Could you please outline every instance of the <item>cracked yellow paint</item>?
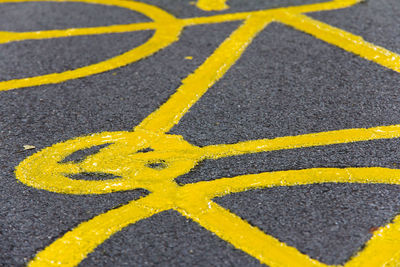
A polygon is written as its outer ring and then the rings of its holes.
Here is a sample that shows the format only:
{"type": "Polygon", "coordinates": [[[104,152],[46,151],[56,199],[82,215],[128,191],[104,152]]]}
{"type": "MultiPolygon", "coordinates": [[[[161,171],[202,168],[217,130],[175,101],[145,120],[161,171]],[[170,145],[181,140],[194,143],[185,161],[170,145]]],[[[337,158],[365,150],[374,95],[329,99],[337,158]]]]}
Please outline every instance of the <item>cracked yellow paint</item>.
{"type": "MultiPolygon", "coordinates": [[[[156,7],[134,1],[112,0],[73,0],[77,2],[118,6],[142,13],[151,18],[152,22],[101,27],[20,33],[0,32],[0,43],[37,39],[146,30],[155,31],[154,36],[146,43],[117,57],[92,65],[65,72],[0,82],[1,91],[66,81],[114,69],[144,58],[164,48],[177,40],[182,29],[193,25],[239,21],[243,23],[191,74],[182,80],[182,84],[168,100],[131,131],[98,133],[65,141],[46,148],[25,159],[16,169],[16,177],[26,185],[52,192],[70,194],[103,194],[140,188],[148,189],[150,195],[99,215],[73,229],[38,253],[28,265],[33,266],[76,266],[99,245],[115,233],[127,226],[165,210],[173,209],[190,218],[223,239],[269,266],[326,266],[260,230],[213,202],[212,198],[250,189],[332,182],[337,183],[373,183],[400,184],[400,170],[374,167],[364,168],[320,168],[261,173],[214,180],[179,186],[173,179],[188,172],[202,160],[269,151],[339,144],[400,137],[400,125],[381,126],[365,129],[350,129],[258,140],[247,141],[234,144],[225,144],[197,147],[184,140],[182,136],[167,134],[212,85],[216,83],[235,63],[259,32],[272,22],[280,22],[400,73],[400,59],[399,55],[365,41],[360,37],[308,17],[303,13],[344,8],[357,4],[360,0],[338,0],[301,6],[190,18],[178,19],[156,7]],[[66,157],[77,151],[103,144],[111,144],[80,162],[65,162],[66,157]],[[84,172],[101,172],[114,175],[114,179],[95,181],[74,179],[70,176],[84,172]]],[[[365,248],[347,262],[344,266],[400,266],[400,215],[391,223],[375,231],[365,248]]],[[[206,10],[224,9],[225,1],[212,1],[200,0],[197,5],[206,10]]],[[[29,2],[26,0],[0,0],[0,3],[11,2],[29,2]]]]}

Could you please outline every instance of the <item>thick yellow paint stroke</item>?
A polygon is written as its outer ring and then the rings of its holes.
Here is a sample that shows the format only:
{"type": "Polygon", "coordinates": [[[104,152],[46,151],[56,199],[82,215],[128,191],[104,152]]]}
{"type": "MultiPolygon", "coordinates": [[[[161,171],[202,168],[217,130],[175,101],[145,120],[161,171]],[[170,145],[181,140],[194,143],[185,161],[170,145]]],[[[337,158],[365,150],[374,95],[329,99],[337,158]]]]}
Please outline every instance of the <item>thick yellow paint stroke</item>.
{"type": "Polygon", "coordinates": [[[98,216],[87,222],[82,223],[72,231],[64,235],[63,238],[59,239],[43,251],[37,254],[34,261],[30,262],[29,266],[33,267],[52,266],[76,266],[95,248],[102,243],[112,235],[125,227],[142,219],[147,218],[158,212],[168,209],[168,206],[163,207],[159,207],[160,200],[153,197],[146,197],[146,198],[130,202],[130,203],[116,209],[111,210],[98,216]]]}
{"type": "MultiPolygon", "coordinates": [[[[178,186],[174,181],[176,177],[188,172],[202,160],[252,153],[384,139],[400,138],[400,125],[383,126],[364,129],[349,129],[269,139],[247,141],[234,144],[214,145],[200,148],[188,143],[180,136],[166,134],[201,97],[205,92],[223,76],[238,59],[258,33],[273,21],[284,23],[324,41],[398,72],[400,59],[398,55],[385,49],[366,42],[362,38],[307,17],[302,13],[343,8],[356,4],[360,0],[340,0],[308,5],[194,18],[177,19],[158,8],[136,2],[116,0],[73,0],[80,2],[118,6],[140,12],[151,18],[153,22],[101,27],[20,33],[0,32],[0,43],[17,41],[144,30],[152,30],[156,33],[147,43],[115,58],[79,69],[61,73],[10,81],[0,82],[0,90],[8,90],[30,86],[60,82],[86,76],[120,67],[149,56],[177,40],[183,27],[201,24],[220,23],[229,21],[242,20],[241,26],[230,35],[196,71],[183,80],[181,85],[168,101],[150,115],[131,132],[105,132],[77,138],[53,145],[25,159],[16,169],[16,177],[26,185],[58,193],[77,194],[101,194],[143,188],[151,192],[149,196],[109,211],[81,224],[54,242],[42,251],[30,262],[30,266],[41,266],[56,265],[75,266],[100,244],[126,226],[165,210],[174,209],[197,222],[223,239],[270,266],[327,266],[270,236],[213,202],[213,198],[236,192],[278,186],[289,186],[319,183],[373,183],[400,184],[400,170],[373,167],[365,168],[320,168],[262,173],[226,178],[182,186],[178,186]],[[62,162],[67,156],[76,151],[103,144],[110,145],[80,162],[62,162]],[[90,181],[74,179],[72,175],[83,172],[101,172],[112,174],[117,178],[101,181],[90,181]],[[153,151],[144,153],[140,151],[150,147],[153,151]],[[150,164],[161,164],[159,168],[153,168],[150,164]]],[[[400,215],[393,222],[376,231],[366,247],[350,260],[345,266],[369,266],[400,265],[400,215]]],[[[226,2],[201,0],[197,3],[204,9],[222,9],[226,2]]],[[[28,2],[24,0],[4,1],[0,2],[28,2]]]]}
{"type": "Polygon", "coordinates": [[[292,14],[286,13],[286,16],[281,17],[280,21],[297,29],[312,35],[326,42],[334,45],[368,60],[372,61],[395,71],[400,72],[400,55],[397,54],[380,47],[367,42],[361,37],[352,34],[311,18],[307,16],[298,14],[292,14]]]}
{"type": "Polygon", "coordinates": [[[272,20],[256,16],[249,18],[228,38],[214,51],[213,55],[206,60],[197,70],[182,81],[182,85],[178,88],[176,93],[171,96],[170,99],[157,110],[151,114],[139,125],[134,130],[145,130],[160,133],[164,133],[171,129],[174,125],[178,123],[183,116],[193,104],[197,102],[205,92],[223,76],[241,55],[250,43],[253,38],[272,20]]]}
{"type": "Polygon", "coordinates": [[[220,11],[228,8],[230,7],[226,4],[227,0],[198,0],[196,6],[200,9],[207,11],[220,11]]]}
{"type": "Polygon", "coordinates": [[[400,216],[397,216],[392,223],[386,225],[375,231],[371,239],[366,243],[366,247],[351,259],[346,265],[346,267],[372,266],[376,266],[395,267],[400,266],[400,216]]]}
{"type": "MultiPolygon", "coordinates": [[[[203,202],[196,203],[188,202],[192,205],[182,204],[177,210],[187,217],[197,222],[205,228],[214,233],[222,239],[241,249],[269,266],[327,266],[311,259],[306,255],[299,253],[297,249],[286,245],[273,237],[266,234],[256,227],[252,226],[247,222],[211,201],[203,202]]],[[[194,190],[192,193],[198,192],[194,190]]]]}
{"type": "Polygon", "coordinates": [[[253,153],[279,150],[331,145],[352,142],[367,141],[383,139],[400,138],[400,125],[391,125],[389,126],[384,126],[368,128],[348,129],[325,132],[307,134],[295,136],[290,136],[280,137],[273,139],[263,139],[240,142],[235,144],[217,145],[211,145],[202,148],[203,153],[207,156],[204,157],[215,159],[223,157],[253,153]]]}
{"type": "Polygon", "coordinates": [[[19,41],[30,40],[34,40],[49,39],[67,37],[89,35],[97,35],[113,33],[123,33],[137,31],[150,30],[154,30],[163,26],[154,22],[146,22],[144,23],[138,23],[122,25],[115,25],[102,27],[80,28],[74,29],[74,28],[63,30],[53,30],[30,32],[0,32],[0,44],[19,41]]]}

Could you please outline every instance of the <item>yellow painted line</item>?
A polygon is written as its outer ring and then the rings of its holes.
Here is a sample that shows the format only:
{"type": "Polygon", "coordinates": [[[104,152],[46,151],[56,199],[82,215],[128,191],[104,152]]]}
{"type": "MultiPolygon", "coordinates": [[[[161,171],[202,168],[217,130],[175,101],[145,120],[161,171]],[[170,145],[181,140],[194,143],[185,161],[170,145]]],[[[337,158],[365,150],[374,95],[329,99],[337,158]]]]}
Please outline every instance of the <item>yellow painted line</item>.
{"type": "Polygon", "coordinates": [[[246,12],[240,12],[209,16],[188,18],[182,19],[182,22],[187,26],[202,24],[207,24],[228,22],[232,21],[243,20],[251,16],[267,17],[268,18],[272,17],[276,20],[279,20],[282,15],[282,12],[294,14],[313,12],[320,11],[325,11],[346,8],[355,5],[363,0],[334,0],[336,1],[331,1],[320,3],[280,8],[276,8],[264,10],[258,10],[246,12]]]}
{"type": "Polygon", "coordinates": [[[80,28],[73,28],[62,30],[49,30],[45,31],[25,32],[0,32],[0,44],[4,43],[27,40],[34,40],[58,38],[67,37],[89,35],[97,35],[115,33],[123,33],[128,32],[150,30],[154,30],[161,27],[160,25],[153,22],[149,22],[145,23],[139,23],[123,25],[115,25],[102,27],[80,28]]]}
{"type": "MultiPolygon", "coordinates": [[[[205,24],[212,24],[229,22],[236,21],[244,20],[248,18],[254,14],[252,13],[244,12],[242,13],[233,13],[218,15],[213,16],[195,17],[181,19],[182,24],[186,26],[191,26],[205,24]]],[[[270,17],[274,14],[269,14],[266,16],[270,17]]]]}
{"type": "MultiPolygon", "coordinates": [[[[298,13],[305,13],[309,12],[322,11],[336,9],[349,7],[358,3],[363,0],[335,0],[333,1],[329,1],[320,3],[304,5],[288,7],[270,9],[273,10],[286,10],[298,13]]],[[[227,0],[197,0],[196,6],[200,9],[207,11],[219,11],[224,10],[230,8],[227,4],[227,0]]]]}
{"type": "Polygon", "coordinates": [[[394,267],[400,266],[400,216],[396,216],[392,222],[382,227],[375,231],[372,237],[366,244],[365,248],[349,261],[345,266],[348,267],[373,266],[377,266],[394,267]]]}
{"type": "Polygon", "coordinates": [[[384,139],[399,138],[400,136],[400,125],[391,125],[389,126],[383,126],[368,128],[348,129],[324,132],[292,136],[279,137],[274,139],[266,139],[246,141],[237,143],[236,144],[214,145],[203,147],[202,150],[206,158],[211,158],[215,159],[223,157],[252,153],[263,152],[286,149],[292,149],[319,146],[365,141],[384,139]]]}
{"type": "Polygon", "coordinates": [[[189,205],[185,204],[177,210],[187,217],[197,222],[205,228],[236,247],[240,247],[244,251],[256,258],[261,262],[273,266],[327,266],[311,259],[306,255],[299,253],[298,250],[283,243],[273,237],[266,234],[256,227],[252,226],[247,222],[223,208],[213,202],[206,202],[201,206],[189,205]]]}
{"type": "Polygon", "coordinates": [[[113,234],[123,229],[123,228],[140,220],[151,216],[164,210],[169,209],[167,205],[159,206],[160,201],[152,196],[133,201],[119,208],[110,210],[93,218],[87,222],[83,222],[73,230],[67,233],[35,256],[35,258],[27,265],[31,267],[56,266],[76,266],[91,252],[113,234]]]}
{"type": "Polygon", "coordinates": [[[319,21],[313,19],[304,15],[287,13],[281,17],[280,21],[296,29],[312,35],[317,38],[355,54],[365,59],[372,61],[400,73],[400,55],[392,52],[386,49],[365,41],[362,37],[357,36],[319,21]]]}
{"type": "MultiPolygon", "coordinates": [[[[362,38],[310,18],[300,13],[346,8],[355,4],[360,0],[338,0],[301,6],[194,18],[178,19],[156,7],[132,1],[110,0],[71,1],[118,6],[142,13],[151,18],[154,22],[102,27],[46,31],[34,33],[18,33],[0,32],[0,42],[62,37],[142,30],[155,30],[154,36],[145,44],[112,59],[76,70],[11,81],[0,82],[0,90],[8,90],[30,86],[54,83],[79,78],[117,68],[151,55],[178,40],[182,28],[193,25],[243,20],[241,26],[230,35],[196,71],[183,80],[182,84],[166,103],[150,115],[131,132],[105,132],[77,138],[56,144],[44,149],[25,159],[16,169],[16,178],[26,185],[53,192],[71,194],[100,194],[144,188],[151,192],[149,196],[97,216],[73,229],[40,252],[30,264],[34,266],[58,265],[75,266],[100,244],[112,235],[128,225],[167,209],[175,209],[233,245],[272,267],[277,266],[327,266],[251,226],[247,222],[211,201],[215,197],[257,188],[300,185],[331,182],[340,183],[373,183],[400,184],[400,171],[386,168],[321,168],[285,171],[246,175],[180,186],[174,182],[175,178],[188,172],[196,166],[200,160],[283,149],[290,149],[393,138],[400,138],[400,125],[382,126],[365,129],[350,129],[258,140],[247,141],[234,144],[216,145],[200,148],[186,142],[182,136],[166,134],[207,91],[215,83],[233,66],[258,33],[271,22],[278,21],[310,34],[320,39],[398,72],[398,55],[385,49],[366,42],[362,38]],[[59,163],[66,157],[76,151],[103,144],[111,144],[78,163],[59,163]],[[118,178],[102,181],[90,181],[74,179],[70,176],[82,172],[101,172],[112,174],[118,178]],[[153,151],[144,153],[139,151],[150,147],[153,151]]],[[[361,252],[344,266],[382,266],[387,263],[394,266],[399,263],[400,220],[397,216],[393,223],[379,229],[361,252]]],[[[226,1],[213,1],[201,0],[196,3],[204,9],[225,9],[226,1]]],[[[24,0],[1,1],[0,2],[28,2],[24,0]]]]}
{"type": "Polygon", "coordinates": [[[239,58],[255,36],[271,22],[272,19],[255,17],[250,17],[244,21],[242,25],[227,38],[202,65],[186,78],[182,80],[182,84],[166,103],[142,121],[134,130],[145,130],[157,133],[164,133],[171,129],[174,125],[178,123],[183,116],[190,108],[193,104],[197,102],[206,91],[222,77],[239,58]]]}
{"type": "Polygon", "coordinates": [[[198,0],[196,6],[200,9],[207,11],[218,11],[226,9],[230,7],[226,4],[227,0],[198,0]]]}
{"type": "Polygon", "coordinates": [[[386,184],[392,184],[396,185],[400,184],[400,169],[393,169],[377,167],[361,167],[359,168],[313,168],[309,169],[268,172],[257,174],[251,174],[238,176],[231,178],[222,178],[211,181],[206,181],[185,185],[187,191],[194,192],[200,192],[207,197],[211,199],[215,197],[244,191],[252,189],[269,188],[279,186],[289,186],[304,185],[320,183],[360,183],[375,184],[379,183],[386,184]]]}
{"type": "Polygon", "coordinates": [[[289,12],[293,14],[316,12],[333,10],[347,8],[355,5],[363,1],[364,0],[334,0],[332,1],[328,1],[319,3],[304,5],[298,6],[294,6],[283,8],[278,8],[275,10],[280,11],[284,11],[289,12]]]}

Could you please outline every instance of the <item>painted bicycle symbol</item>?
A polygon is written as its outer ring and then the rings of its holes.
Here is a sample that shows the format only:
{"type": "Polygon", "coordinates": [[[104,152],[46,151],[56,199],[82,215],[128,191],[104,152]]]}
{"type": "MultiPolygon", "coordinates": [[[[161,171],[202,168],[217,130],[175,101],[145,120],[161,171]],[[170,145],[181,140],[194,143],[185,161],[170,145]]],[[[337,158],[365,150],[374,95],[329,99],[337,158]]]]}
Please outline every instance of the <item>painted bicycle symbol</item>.
{"type": "MultiPolygon", "coordinates": [[[[0,91],[61,82],[111,70],[134,62],[149,56],[177,41],[182,30],[193,25],[219,23],[230,21],[242,21],[241,25],[191,74],[182,80],[182,84],[170,98],[131,131],[103,132],[77,138],[56,144],[26,158],[16,169],[16,178],[29,186],[63,194],[102,194],[143,188],[149,191],[149,195],[97,216],[73,229],[38,253],[29,266],[64,265],[74,267],[98,246],[114,234],[129,225],[163,211],[172,209],[195,221],[224,240],[270,266],[327,266],[268,235],[214,202],[212,198],[249,189],[331,182],[340,183],[375,183],[400,184],[400,170],[374,167],[362,168],[319,168],[260,173],[200,182],[181,186],[175,182],[175,178],[188,172],[203,160],[252,153],[346,143],[400,137],[400,125],[383,126],[365,129],[350,129],[240,142],[235,144],[225,144],[197,147],[184,140],[182,136],[166,134],[202,96],[211,87],[232,67],[258,33],[272,22],[280,22],[400,73],[400,56],[383,48],[367,42],[357,36],[308,17],[303,13],[344,8],[357,4],[361,0],[333,0],[328,2],[291,7],[179,19],[154,6],[138,2],[119,0],[71,0],[67,1],[118,6],[139,12],[151,18],[152,22],[102,27],[20,33],[0,32],[0,43],[25,40],[148,30],[154,30],[154,36],[144,44],[118,56],[99,63],[66,72],[0,82],[0,91]],[[102,145],[97,153],[88,156],[80,161],[67,161],[68,156],[78,151],[102,145]],[[112,178],[104,180],[84,180],[71,177],[83,173],[100,173],[111,174],[112,178]]],[[[380,266],[400,263],[400,216],[396,216],[392,223],[378,229],[362,251],[352,257],[344,266],[380,266]]],[[[226,7],[225,1],[200,0],[197,6],[207,9],[226,7]]],[[[25,0],[2,0],[0,3],[11,2],[29,2],[25,0]]]]}

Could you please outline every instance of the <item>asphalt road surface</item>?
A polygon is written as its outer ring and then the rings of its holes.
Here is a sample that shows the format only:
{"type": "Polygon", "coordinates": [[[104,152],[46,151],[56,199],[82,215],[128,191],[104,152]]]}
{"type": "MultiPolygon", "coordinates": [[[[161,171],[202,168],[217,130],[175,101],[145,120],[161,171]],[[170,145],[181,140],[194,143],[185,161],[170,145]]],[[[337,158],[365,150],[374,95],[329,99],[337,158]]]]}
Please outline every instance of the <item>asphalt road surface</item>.
{"type": "MultiPolygon", "coordinates": [[[[0,91],[0,266],[24,266],[41,251],[83,222],[152,193],[147,190],[139,189],[103,194],[61,194],[28,186],[16,179],[15,169],[24,159],[51,145],[81,136],[108,131],[129,131],[169,99],[184,78],[195,71],[239,25],[239,21],[187,26],[177,41],[145,59],[108,71],[62,82],[0,91]]],[[[218,144],[232,144],[243,141],[299,135],[345,129],[374,127],[400,124],[400,73],[280,23],[273,22],[261,31],[234,65],[204,95],[168,133],[182,136],[188,142],[200,147],[218,144]]],[[[400,212],[400,186],[380,183],[336,183],[332,182],[254,189],[218,197],[214,201],[267,234],[324,264],[344,264],[365,247],[375,230],[390,223],[400,212]]],[[[260,266],[262,262],[174,210],[166,210],[123,228],[101,244],[81,262],[79,266],[260,266]]],[[[175,179],[180,186],[248,174],[315,168],[379,167],[397,169],[400,165],[400,140],[395,138],[263,152],[204,160],[189,172],[175,179]]],[[[0,82],[4,81],[67,71],[102,61],[119,55],[146,42],[154,32],[148,30],[131,32],[20,41],[0,44],[0,82]]],[[[126,24],[151,21],[146,16],[118,7],[76,2],[20,2],[0,4],[0,31],[26,32],[126,24]]],[[[396,53],[400,53],[400,2],[396,0],[368,0],[348,8],[308,13],[310,17],[362,37],[367,41],[396,53]]],[[[187,0],[145,0],[141,2],[157,6],[178,18],[198,17],[314,3],[318,0],[229,0],[229,8],[222,11],[203,11],[187,0]]]]}

